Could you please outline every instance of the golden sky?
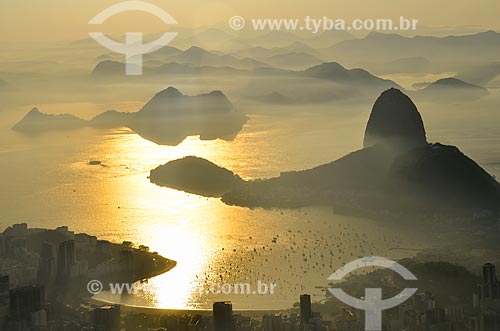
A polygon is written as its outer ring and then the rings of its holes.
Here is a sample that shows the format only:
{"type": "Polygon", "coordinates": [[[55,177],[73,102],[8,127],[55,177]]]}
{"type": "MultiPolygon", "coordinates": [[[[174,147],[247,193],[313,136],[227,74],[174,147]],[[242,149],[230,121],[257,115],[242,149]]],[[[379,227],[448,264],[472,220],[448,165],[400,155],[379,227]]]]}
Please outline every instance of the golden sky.
{"type": "MultiPolygon", "coordinates": [[[[498,17],[500,6],[500,0],[333,0],[253,0],[249,1],[237,0],[216,1],[202,0],[149,0],[169,13],[183,26],[201,26],[225,23],[232,15],[240,15],[246,18],[301,18],[306,16],[340,18],[348,20],[359,18],[397,18],[401,16],[418,19],[421,26],[447,27],[452,26],[480,26],[486,29],[500,30],[500,21],[498,17]]],[[[79,39],[86,38],[89,31],[96,30],[88,26],[88,21],[105,8],[121,1],[113,0],[0,0],[0,40],[9,42],[20,41],[37,41],[79,39]]],[[[123,13],[107,22],[102,28],[103,32],[122,34],[127,31],[155,32],[164,30],[165,26],[149,14],[141,13],[123,13]]]]}

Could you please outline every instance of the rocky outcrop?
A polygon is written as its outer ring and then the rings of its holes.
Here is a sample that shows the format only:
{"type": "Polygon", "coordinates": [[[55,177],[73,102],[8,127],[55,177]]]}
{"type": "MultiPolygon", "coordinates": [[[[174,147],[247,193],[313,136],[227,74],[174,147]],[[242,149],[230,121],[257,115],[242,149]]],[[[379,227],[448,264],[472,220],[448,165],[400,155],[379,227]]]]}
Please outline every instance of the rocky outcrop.
{"type": "Polygon", "coordinates": [[[250,207],[279,208],[294,208],[319,205],[332,206],[337,213],[351,214],[386,219],[390,217],[411,219],[415,217],[432,220],[437,216],[465,216],[465,219],[473,219],[473,215],[487,215],[488,219],[496,221],[497,214],[500,210],[500,184],[475,162],[453,146],[427,143],[425,131],[421,117],[412,101],[399,90],[391,89],[384,92],[375,103],[367,126],[365,138],[365,147],[333,162],[306,170],[282,173],[279,177],[261,180],[239,182],[235,185],[226,186],[221,199],[227,204],[250,207]]]}
{"type": "Polygon", "coordinates": [[[67,114],[55,115],[42,113],[36,108],[31,109],[25,117],[13,127],[13,130],[21,132],[33,133],[42,131],[61,130],[68,130],[80,128],[86,126],[86,121],[75,116],[67,114]]]}
{"type": "Polygon", "coordinates": [[[172,161],[155,169],[151,170],[149,178],[151,182],[160,186],[166,186],[197,194],[204,196],[216,197],[220,197],[226,192],[243,183],[242,179],[229,170],[222,168],[204,159],[192,156],[189,156],[182,159],[172,161]]]}
{"type": "Polygon", "coordinates": [[[391,89],[384,91],[376,101],[372,109],[365,132],[363,147],[365,148],[380,143],[388,143],[394,145],[424,146],[427,142],[425,128],[421,116],[412,100],[398,89],[391,88],[391,89]]]}
{"type": "Polygon", "coordinates": [[[233,139],[243,127],[247,120],[246,116],[238,112],[226,96],[220,91],[213,91],[207,94],[192,96],[186,96],[172,86],[158,93],[137,112],[133,113],[124,113],[111,110],[103,113],[88,121],[76,117],[72,115],[53,115],[43,114],[35,108],[28,113],[23,119],[14,126],[12,130],[34,133],[44,131],[67,129],[73,129],[88,126],[100,128],[111,128],[128,127],[141,136],[158,144],[165,145],[176,145],[180,143],[188,136],[199,135],[201,139],[210,140],[219,138],[229,140],[233,139]]]}

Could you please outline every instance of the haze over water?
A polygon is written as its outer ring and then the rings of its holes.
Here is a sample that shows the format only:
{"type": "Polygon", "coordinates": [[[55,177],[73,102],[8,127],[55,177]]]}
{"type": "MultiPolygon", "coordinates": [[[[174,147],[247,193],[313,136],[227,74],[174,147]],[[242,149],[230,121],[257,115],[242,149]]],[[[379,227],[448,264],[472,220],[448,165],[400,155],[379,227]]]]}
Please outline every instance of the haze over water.
{"type": "MultiPolygon", "coordinates": [[[[334,160],[360,147],[369,109],[355,110],[347,117],[342,109],[331,109],[339,115],[326,120],[318,113],[304,111],[287,114],[250,115],[250,120],[234,141],[202,141],[192,136],[176,147],[156,145],[125,129],[107,130],[83,129],[69,132],[47,133],[34,137],[20,135],[9,130],[11,116],[3,115],[0,149],[1,182],[0,199],[0,225],[4,228],[14,223],[27,222],[30,227],[54,228],[66,224],[75,232],[84,232],[115,242],[128,240],[145,245],[178,263],[174,269],[139,286],[138,295],[117,297],[102,293],[101,299],[133,305],[166,308],[209,308],[215,299],[231,299],[237,309],[268,309],[289,308],[297,299],[297,293],[308,292],[318,301],[325,296],[321,287],[327,286],[326,278],[342,264],[357,257],[373,255],[397,258],[415,254],[411,251],[393,249],[430,247],[433,243],[403,227],[334,214],[330,208],[311,208],[296,210],[255,210],[228,206],[214,198],[207,198],[153,185],[148,180],[149,170],[169,161],[189,155],[204,157],[239,174],[247,179],[277,176],[279,171],[305,169],[334,160]],[[277,284],[274,296],[250,295],[219,296],[205,293],[210,284],[255,283],[259,281],[277,284]],[[89,160],[101,160],[104,166],[89,166],[89,160]]],[[[456,144],[496,176],[500,176],[500,141],[487,121],[471,127],[458,116],[452,121],[443,120],[446,116],[434,116],[425,106],[420,108],[426,121],[430,140],[456,144]]]]}
{"type": "MultiPolygon", "coordinates": [[[[461,249],[461,242],[445,242],[450,238],[421,228],[419,224],[378,221],[336,214],[331,207],[313,207],[297,209],[252,209],[226,205],[217,198],[208,198],[152,184],[148,179],[149,171],[167,162],[192,155],[206,159],[249,180],[280,176],[280,172],[309,169],[333,161],[362,148],[364,131],[374,102],[381,92],[392,86],[402,89],[415,103],[422,116],[429,142],[453,145],[493,175],[500,179],[500,109],[500,65],[494,78],[487,75],[500,47],[500,36],[488,29],[498,29],[498,3],[488,0],[466,6],[450,0],[443,1],[438,11],[430,0],[420,1],[411,6],[402,2],[331,1],[321,0],[313,6],[307,1],[241,2],[188,0],[174,5],[151,0],[179,20],[179,37],[167,48],[144,56],[144,76],[127,78],[123,73],[125,57],[105,49],[88,37],[90,19],[115,1],[89,1],[78,3],[51,0],[48,7],[45,2],[7,1],[0,3],[0,26],[5,30],[0,58],[0,229],[25,221],[30,227],[53,228],[66,225],[73,231],[118,243],[130,241],[178,262],[171,271],[136,285],[138,292],[133,295],[99,294],[96,299],[136,306],[173,309],[210,309],[214,301],[231,300],[235,309],[261,310],[291,308],[301,293],[310,293],[314,302],[324,300],[328,277],[343,264],[367,255],[399,259],[413,256],[422,250],[450,243],[461,249]],[[133,113],[169,86],[190,97],[216,90],[249,120],[233,141],[215,140],[203,141],[197,136],[189,136],[177,146],[163,146],[143,138],[129,128],[101,129],[92,128],[25,134],[10,130],[35,106],[45,114],[71,114],[87,120],[110,109],[133,113]],[[350,19],[389,17],[398,21],[402,15],[420,20],[418,30],[405,32],[404,36],[479,34],[454,38],[407,38],[395,35],[395,31],[363,31],[352,34],[344,31],[313,34],[305,31],[251,31],[249,17],[301,17],[307,15],[350,19]],[[251,283],[253,291],[258,282],[277,285],[272,295],[221,295],[210,293],[213,285],[251,283]],[[432,95],[414,84],[435,85],[441,79],[455,76],[465,80],[458,86],[444,86],[446,93],[432,95]],[[235,14],[247,18],[247,30],[228,31],[227,21],[235,14]],[[471,97],[465,95],[471,82],[487,89],[487,93],[472,88],[471,97]],[[88,164],[92,160],[102,162],[102,166],[88,164]],[[477,15],[469,15],[473,6],[477,15]]],[[[154,40],[160,32],[176,30],[145,13],[126,13],[98,27],[122,43],[126,31],[143,31],[146,40],[154,40]]],[[[169,117],[170,105],[166,100],[162,116],[169,117]]]]}

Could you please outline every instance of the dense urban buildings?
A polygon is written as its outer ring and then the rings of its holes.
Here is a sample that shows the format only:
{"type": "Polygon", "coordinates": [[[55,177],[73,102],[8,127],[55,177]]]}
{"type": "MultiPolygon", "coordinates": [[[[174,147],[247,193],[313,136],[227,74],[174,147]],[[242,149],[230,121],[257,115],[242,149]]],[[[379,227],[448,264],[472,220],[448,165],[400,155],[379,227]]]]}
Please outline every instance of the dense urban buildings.
{"type": "Polygon", "coordinates": [[[121,315],[119,306],[113,306],[108,305],[96,308],[92,311],[92,323],[93,327],[97,330],[104,331],[121,331],[121,315]]]}
{"type": "Polygon", "coordinates": [[[229,302],[217,302],[213,304],[213,317],[214,331],[233,331],[233,315],[232,304],[229,302]]]}
{"type": "MultiPolygon", "coordinates": [[[[64,227],[53,230],[28,229],[24,223],[10,227],[0,237],[0,260],[21,260],[26,262],[18,267],[9,269],[0,269],[0,330],[13,331],[218,331],[364,331],[364,312],[344,305],[327,296],[324,302],[340,308],[341,314],[332,315],[323,303],[314,303],[310,294],[300,294],[295,308],[276,312],[236,312],[231,301],[214,302],[212,311],[184,311],[180,312],[158,311],[138,311],[123,308],[117,305],[102,305],[92,301],[89,295],[85,296],[67,286],[74,282],[83,288],[85,284],[77,280],[115,272],[133,281],[138,271],[148,267],[146,256],[151,256],[156,260],[159,256],[149,252],[145,246],[135,250],[129,242],[118,245],[103,241],[91,236],[73,233],[64,227]],[[31,234],[38,239],[41,249],[38,255],[29,250],[33,244],[31,234]],[[110,256],[109,260],[95,264],[88,258],[95,255],[110,256]],[[69,297],[56,295],[58,291],[69,291],[69,297]]],[[[498,331],[500,327],[500,284],[494,264],[486,263],[473,279],[476,284],[473,294],[461,301],[454,299],[454,293],[444,293],[452,300],[442,301],[443,295],[422,290],[401,305],[383,313],[384,330],[391,331],[409,330],[420,331],[498,331]]]]}

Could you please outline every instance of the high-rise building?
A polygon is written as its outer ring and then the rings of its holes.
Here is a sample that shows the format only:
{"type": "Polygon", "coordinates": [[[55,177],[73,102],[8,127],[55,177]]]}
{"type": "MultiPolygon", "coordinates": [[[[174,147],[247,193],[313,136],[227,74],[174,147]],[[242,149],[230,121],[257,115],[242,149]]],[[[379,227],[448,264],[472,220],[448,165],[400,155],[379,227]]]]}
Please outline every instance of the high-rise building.
{"type": "Polygon", "coordinates": [[[470,330],[477,331],[500,330],[500,283],[497,278],[495,266],[490,263],[486,263],[482,269],[483,282],[478,285],[478,293],[475,293],[473,297],[473,306],[477,314],[477,315],[470,319],[470,330]]]}
{"type": "Polygon", "coordinates": [[[45,304],[45,300],[44,287],[40,285],[31,285],[33,286],[28,286],[14,289],[10,291],[10,315],[13,319],[18,320],[29,320],[31,317],[31,313],[36,312],[43,310],[45,304]]]}
{"type": "Polygon", "coordinates": [[[251,316],[244,316],[237,314],[239,315],[233,315],[233,324],[235,331],[256,331],[256,327],[251,316]]]}
{"type": "Polygon", "coordinates": [[[233,331],[232,322],[232,302],[215,302],[213,305],[213,315],[214,331],[233,331]]]}
{"type": "Polygon", "coordinates": [[[30,313],[30,324],[32,328],[32,329],[36,330],[47,327],[47,313],[43,308],[42,310],[30,313]]]}
{"type": "Polygon", "coordinates": [[[500,299],[500,283],[497,278],[496,269],[494,265],[490,263],[486,263],[483,267],[482,274],[483,272],[483,284],[479,284],[479,299],[500,299]]]}
{"type": "Polygon", "coordinates": [[[9,312],[10,305],[9,280],[9,276],[7,275],[0,275],[0,329],[1,329],[5,322],[9,312]]]}
{"type": "Polygon", "coordinates": [[[272,318],[272,330],[275,331],[282,331],[282,321],[283,323],[282,315],[280,314],[274,314],[272,318]]]}
{"type": "Polygon", "coordinates": [[[7,275],[0,275],[0,294],[7,293],[8,295],[10,287],[9,276],[7,275]]]}
{"type": "Polygon", "coordinates": [[[75,240],[69,240],[59,244],[58,249],[57,262],[58,276],[69,277],[73,268],[76,263],[76,259],[75,240]]]}
{"type": "Polygon", "coordinates": [[[495,331],[500,329],[500,316],[496,314],[492,313],[487,313],[480,316],[472,318],[470,321],[469,329],[472,331],[488,331],[490,330],[495,331]]]}
{"type": "Polygon", "coordinates": [[[494,265],[490,263],[486,263],[483,267],[483,280],[484,284],[497,284],[497,282],[496,269],[494,265]]]}
{"type": "Polygon", "coordinates": [[[263,331],[273,331],[273,315],[271,314],[264,314],[262,318],[262,323],[261,323],[263,331]]]}
{"type": "Polygon", "coordinates": [[[8,252],[7,247],[7,240],[5,235],[4,234],[0,234],[0,257],[6,257],[8,252]]]}
{"type": "Polygon", "coordinates": [[[95,329],[101,331],[121,331],[121,313],[120,306],[114,305],[116,306],[107,305],[97,308],[95,308],[92,313],[92,323],[95,329]]]}
{"type": "Polygon", "coordinates": [[[323,322],[321,316],[313,316],[313,317],[309,319],[306,330],[315,331],[322,331],[323,329],[323,322]]]}
{"type": "Polygon", "coordinates": [[[300,318],[301,330],[307,324],[309,320],[312,316],[311,299],[310,295],[306,294],[302,294],[304,295],[300,295],[300,318]]]}
{"type": "Polygon", "coordinates": [[[40,255],[40,263],[38,273],[38,277],[41,282],[44,283],[46,282],[57,274],[57,259],[58,249],[56,245],[52,243],[48,242],[43,242],[42,249],[40,255]]]}

